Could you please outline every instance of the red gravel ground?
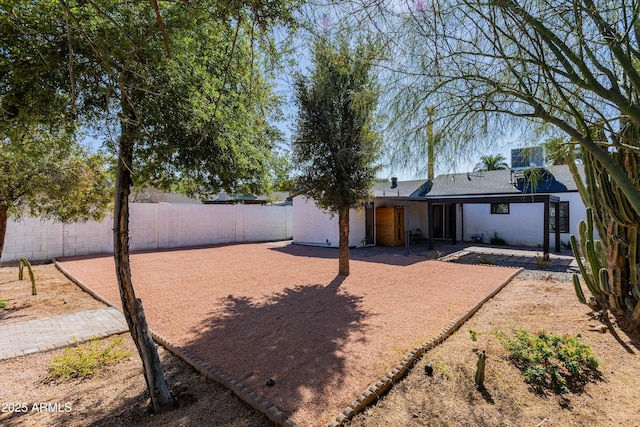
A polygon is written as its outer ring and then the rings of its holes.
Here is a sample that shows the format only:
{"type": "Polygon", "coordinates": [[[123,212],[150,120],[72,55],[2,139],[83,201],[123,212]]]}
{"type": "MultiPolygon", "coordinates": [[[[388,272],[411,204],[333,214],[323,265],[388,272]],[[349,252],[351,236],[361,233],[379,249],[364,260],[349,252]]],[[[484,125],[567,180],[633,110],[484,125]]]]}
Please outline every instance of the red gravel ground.
{"type": "MultiPolygon", "coordinates": [[[[473,305],[510,278],[516,270],[504,267],[464,265],[391,255],[352,256],[351,275],[346,278],[337,276],[337,250],[270,244],[241,244],[197,249],[132,254],[131,259],[134,284],[137,296],[142,300],[150,328],[241,382],[254,392],[266,398],[302,426],[327,425],[358,395],[395,367],[412,349],[433,337],[473,305]],[[269,377],[277,380],[274,387],[265,386],[269,377]]],[[[63,267],[95,292],[118,306],[120,302],[112,256],[60,260],[63,267]]]]}

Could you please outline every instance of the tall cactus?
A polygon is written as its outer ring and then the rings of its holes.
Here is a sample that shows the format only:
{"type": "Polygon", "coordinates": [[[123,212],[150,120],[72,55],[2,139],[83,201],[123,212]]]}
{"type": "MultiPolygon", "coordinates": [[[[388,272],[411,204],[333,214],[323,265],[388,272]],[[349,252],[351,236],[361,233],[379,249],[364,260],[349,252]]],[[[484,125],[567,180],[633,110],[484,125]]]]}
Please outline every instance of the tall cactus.
{"type": "Polygon", "coordinates": [[[607,269],[603,267],[606,263],[606,258],[604,248],[599,240],[594,241],[593,228],[593,214],[591,208],[587,208],[586,213],[587,221],[580,221],[579,225],[580,241],[579,245],[576,238],[573,234],[570,238],[571,247],[575,257],[583,279],[592,296],[593,300],[587,302],[581,287],[578,276],[575,273],[573,279],[575,289],[579,300],[584,303],[588,303],[593,306],[601,305],[606,302],[606,297],[610,294],[609,279],[607,269]],[[585,262],[581,261],[583,257],[585,262]]]}
{"type": "MultiPolygon", "coordinates": [[[[570,148],[567,162],[577,184],[579,192],[587,208],[586,220],[579,223],[579,241],[575,236],[571,236],[571,246],[579,267],[583,281],[590,293],[590,297],[585,297],[579,278],[575,274],[573,282],[578,299],[596,309],[610,310],[632,329],[640,330],[640,252],[638,248],[640,219],[624,194],[611,179],[605,168],[589,153],[582,152],[581,157],[584,168],[584,182],[579,172],[570,148]],[[601,240],[596,240],[594,230],[601,240]]],[[[640,152],[619,148],[615,151],[609,151],[609,155],[624,169],[640,191],[640,152]]],[[[636,143],[640,138],[640,130],[630,126],[622,126],[622,131],[615,137],[621,140],[632,137],[636,143]]]]}

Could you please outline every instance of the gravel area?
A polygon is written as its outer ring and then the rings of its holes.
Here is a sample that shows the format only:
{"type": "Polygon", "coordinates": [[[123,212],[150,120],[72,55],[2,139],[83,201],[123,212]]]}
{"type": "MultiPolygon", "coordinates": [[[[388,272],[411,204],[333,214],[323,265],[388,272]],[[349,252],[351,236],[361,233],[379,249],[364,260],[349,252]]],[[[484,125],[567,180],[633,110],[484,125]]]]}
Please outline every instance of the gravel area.
{"type": "MultiPolygon", "coordinates": [[[[337,251],[323,248],[261,244],[241,244],[208,248],[133,254],[131,258],[134,284],[137,296],[141,299],[151,328],[217,369],[231,376],[290,416],[298,424],[308,426],[327,425],[360,394],[389,372],[415,348],[434,337],[470,308],[508,280],[516,271],[511,268],[481,265],[466,265],[384,254],[361,257],[355,252],[351,262],[351,276],[337,276],[337,251]],[[266,385],[268,379],[274,379],[275,385],[266,385]]],[[[120,304],[112,257],[60,261],[62,265],[91,289],[116,304],[120,304]]]]}
{"type": "Polygon", "coordinates": [[[567,281],[572,281],[572,277],[575,273],[571,271],[567,272],[567,271],[537,270],[539,269],[525,269],[517,275],[517,278],[523,280],[533,280],[546,279],[550,277],[551,280],[564,282],[567,281]]]}

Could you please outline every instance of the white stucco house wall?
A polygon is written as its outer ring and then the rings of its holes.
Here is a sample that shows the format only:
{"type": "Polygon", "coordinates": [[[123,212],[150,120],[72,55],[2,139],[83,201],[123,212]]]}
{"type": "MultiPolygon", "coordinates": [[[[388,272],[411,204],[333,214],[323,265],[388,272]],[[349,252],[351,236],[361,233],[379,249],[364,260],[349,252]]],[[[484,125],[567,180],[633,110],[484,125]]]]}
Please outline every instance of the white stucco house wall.
{"type": "MultiPolygon", "coordinates": [[[[536,188],[532,191],[530,183],[521,171],[502,170],[470,173],[439,175],[430,186],[427,180],[408,181],[393,183],[380,183],[374,188],[372,203],[350,213],[350,246],[357,247],[377,244],[377,226],[376,209],[383,207],[401,208],[404,216],[403,226],[407,236],[418,231],[427,239],[474,242],[480,239],[487,244],[495,234],[512,246],[543,247],[545,240],[545,206],[549,206],[547,246],[555,250],[556,238],[554,215],[558,215],[560,245],[568,243],[571,234],[578,235],[578,222],[586,218],[586,210],[567,165],[560,165],[538,169],[539,179],[536,188]]],[[[338,247],[338,219],[320,210],[313,201],[297,195],[293,200],[293,243],[338,247]]]]}
{"type": "MultiPolygon", "coordinates": [[[[339,241],[338,215],[332,215],[322,210],[316,205],[315,201],[304,196],[298,196],[293,197],[293,242],[298,244],[319,246],[338,247],[339,241]]],[[[361,247],[365,245],[365,232],[364,209],[356,210],[351,208],[350,216],[349,245],[353,247],[361,247]]]]}
{"type": "MultiPolygon", "coordinates": [[[[405,210],[405,229],[414,233],[417,229],[426,230],[427,224],[427,213],[421,201],[410,201],[410,197],[423,197],[428,186],[426,180],[411,181],[397,182],[395,186],[391,183],[378,183],[373,189],[373,198],[371,202],[363,205],[360,209],[351,209],[350,214],[350,223],[349,246],[354,247],[372,246],[377,244],[375,228],[376,223],[375,212],[376,208],[387,208],[400,207],[405,210]]],[[[293,242],[299,244],[320,246],[337,247],[339,242],[338,217],[320,209],[312,199],[300,195],[293,198],[293,242]]]]}
{"type": "MultiPolygon", "coordinates": [[[[466,241],[472,241],[472,236],[483,235],[485,244],[496,233],[510,245],[536,247],[541,246],[543,223],[543,204],[526,204],[511,204],[509,214],[491,215],[491,204],[468,204],[464,206],[464,216],[459,235],[459,240],[466,241]]],[[[559,198],[561,202],[568,202],[569,207],[568,232],[560,232],[560,238],[563,244],[568,244],[571,234],[578,235],[578,224],[580,220],[586,220],[586,210],[583,202],[579,194],[575,193],[550,193],[559,198]]]]}
{"type": "MultiPolygon", "coordinates": [[[[534,203],[534,198],[539,199],[548,195],[552,201],[557,200],[560,206],[560,241],[568,244],[571,233],[577,235],[579,221],[586,219],[586,209],[567,165],[557,165],[538,170],[539,180],[535,189],[530,189],[531,185],[520,171],[502,170],[457,174],[449,174],[438,176],[426,198],[437,204],[441,200],[445,199],[450,202],[460,198],[460,203],[456,204],[456,240],[474,241],[481,235],[486,244],[495,233],[510,245],[536,247],[542,246],[544,219],[544,203],[534,203]]],[[[550,224],[551,242],[555,237],[553,216],[556,208],[552,202],[550,224]]],[[[582,166],[578,165],[579,172],[582,173],[582,166]]]]}

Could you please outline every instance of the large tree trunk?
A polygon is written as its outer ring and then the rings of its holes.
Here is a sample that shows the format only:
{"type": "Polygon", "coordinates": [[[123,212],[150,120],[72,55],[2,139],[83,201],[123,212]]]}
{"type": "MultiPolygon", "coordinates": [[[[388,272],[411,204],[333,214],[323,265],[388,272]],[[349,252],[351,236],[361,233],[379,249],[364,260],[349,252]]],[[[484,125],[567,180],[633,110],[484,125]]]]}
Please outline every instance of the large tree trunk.
{"type": "Polygon", "coordinates": [[[347,277],[350,273],[349,268],[349,208],[343,208],[339,210],[339,274],[347,277]]]}
{"type": "Polygon", "coordinates": [[[8,207],[5,205],[0,205],[0,261],[2,256],[5,238],[7,226],[8,214],[8,207]]]}
{"type": "MultiPolygon", "coordinates": [[[[129,197],[131,185],[131,172],[133,145],[134,141],[132,125],[128,123],[122,123],[122,133],[119,140],[119,152],[116,177],[114,216],[114,253],[116,272],[123,309],[131,334],[142,360],[145,377],[153,408],[156,413],[165,411],[175,406],[175,399],[167,385],[154,341],[151,336],[144,313],[141,301],[135,297],[131,276],[128,241],[129,231],[129,197]]],[[[133,119],[133,114],[124,115],[126,121],[133,119]]]]}

